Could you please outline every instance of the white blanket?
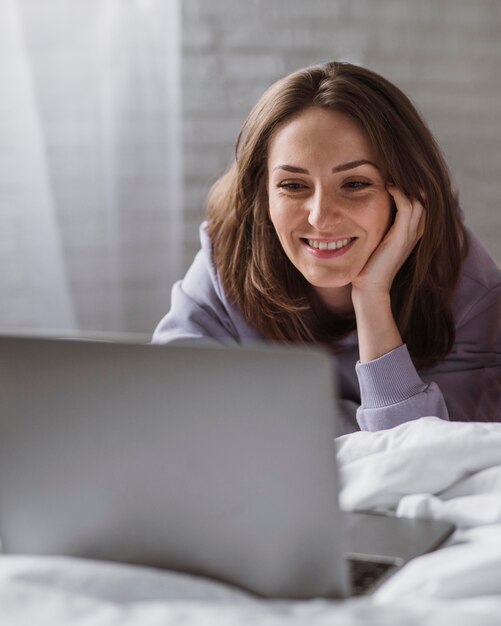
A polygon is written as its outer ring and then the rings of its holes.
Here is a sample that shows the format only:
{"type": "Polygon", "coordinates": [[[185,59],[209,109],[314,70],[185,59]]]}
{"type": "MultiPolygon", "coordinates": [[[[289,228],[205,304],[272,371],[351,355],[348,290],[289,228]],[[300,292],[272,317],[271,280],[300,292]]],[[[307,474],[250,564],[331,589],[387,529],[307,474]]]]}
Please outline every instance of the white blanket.
{"type": "Polygon", "coordinates": [[[72,559],[54,558],[0,557],[0,623],[11,626],[30,625],[154,626],[176,624],[199,625],[254,624],[270,626],[293,625],[323,626],[329,624],[402,626],[411,625],[499,626],[501,622],[501,424],[449,423],[430,417],[402,425],[392,430],[374,433],[358,432],[340,438],[336,441],[342,482],[341,503],[346,510],[382,510],[405,516],[433,517],[453,521],[458,528],[446,546],[436,552],[414,559],[388,581],[373,596],[345,601],[274,602],[256,601],[240,591],[202,579],[144,568],[72,559]]]}
{"type": "Polygon", "coordinates": [[[501,424],[451,423],[430,417],[405,424],[392,430],[373,433],[360,432],[338,439],[338,456],[344,488],[341,493],[341,506],[347,510],[387,510],[406,517],[427,517],[452,521],[458,528],[445,548],[414,560],[382,587],[375,597],[377,602],[387,602],[401,598],[472,598],[498,594],[501,608],[501,424]]]}

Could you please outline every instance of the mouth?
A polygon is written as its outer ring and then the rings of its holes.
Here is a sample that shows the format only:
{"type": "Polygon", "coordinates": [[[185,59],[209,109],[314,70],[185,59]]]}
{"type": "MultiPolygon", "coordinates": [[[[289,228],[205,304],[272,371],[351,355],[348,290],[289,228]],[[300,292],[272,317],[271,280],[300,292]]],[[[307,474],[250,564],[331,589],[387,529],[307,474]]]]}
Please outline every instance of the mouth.
{"type": "Polygon", "coordinates": [[[346,238],[334,240],[306,239],[302,239],[308,246],[314,250],[327,251],[334,251],[343,249],[350,245],[356,238],[351,236],[350,238],[346,238]]]}
{"type": "Polygon", "coordinates": [[[349,252],[357,240],[357,237],[345,237],[347,238],[327,239],[318,239],[302,238],[301,241],[307,253],[318,260],[331,260],[341,256],[349,252]]]}

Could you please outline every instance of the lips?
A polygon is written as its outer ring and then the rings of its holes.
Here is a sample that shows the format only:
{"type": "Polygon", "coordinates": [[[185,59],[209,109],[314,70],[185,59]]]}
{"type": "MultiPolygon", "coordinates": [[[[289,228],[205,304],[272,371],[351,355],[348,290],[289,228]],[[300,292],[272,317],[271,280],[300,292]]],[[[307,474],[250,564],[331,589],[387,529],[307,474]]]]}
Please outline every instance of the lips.
{"type": "Polygon", "coordinates": [[[308,245],[312,248],[320,250],[338,250],[346,246],[352,242],[355,238],[351,237],[349,238],[340,239],[334,240],[327,240],[307,239],[305,240],[308,245]]]}
{"type": "Polygon", "coordinates": [[[350,250],[357,238],[355,237],[345,237],[347,238],[325,239],[316,239],[302,238],[302,241],[308,252],[318,258],[327,259],[339,256],[350,250]]]}

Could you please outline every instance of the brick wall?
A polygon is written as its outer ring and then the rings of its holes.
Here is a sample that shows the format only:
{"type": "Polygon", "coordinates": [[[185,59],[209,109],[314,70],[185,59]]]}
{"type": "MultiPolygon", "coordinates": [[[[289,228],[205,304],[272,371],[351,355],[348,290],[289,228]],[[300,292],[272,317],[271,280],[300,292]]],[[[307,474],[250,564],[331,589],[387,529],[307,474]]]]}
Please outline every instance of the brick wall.
{"type": "Polygon", "coordinates": [[[409,95],[428,121],[444,151],[459,190],[466,219],[500,263],[501,255],[501,95],[501,3],[496,0],[420,0],[245,0],[182,0],[183,43],[182,54],[186,239],[184,261],[186,267],[198,246],[197,226],[202,218],[207,190],[231,159],[236,133],[247,112],[268,85],[280,76],[308,64],[335,59],[363,64],[392,80],[409,95]]]}

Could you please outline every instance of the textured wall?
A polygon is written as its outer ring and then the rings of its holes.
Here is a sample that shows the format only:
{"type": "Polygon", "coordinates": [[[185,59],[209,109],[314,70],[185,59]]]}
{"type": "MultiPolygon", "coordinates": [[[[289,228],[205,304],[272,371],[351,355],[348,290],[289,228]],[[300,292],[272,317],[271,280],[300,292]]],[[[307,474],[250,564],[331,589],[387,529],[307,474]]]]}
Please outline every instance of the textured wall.
{"type": "Polygon", "coordinates": [[[501,264],[501,213],[498,206],[501,190],[501,0],[156,0],[0,0],[0,315],[0,327],[7,325],[81,328],[89,330],[150,332],[169,307],[171,281],[184,273],[198,247],[198,225],[202,219],[208,188],[231,160],[236,134],[247,112],[269,84],[282,75],[306,65],[337,58],[363,64],[387,76],[409,94],[429,122],[445,152],[458,187],[467,220],[501,264]],[[168,120],[177,119],[179,58],[181,62],[182,129],[168,120]],[[8,26],[15,6],[20,29],[8,26]],[[185,184],[174,194],[181,169],[185,184]]]}
{"type": "Polygon", "coordinates": [[[207,189],[231,159],[235,136],[245,115],[264,89],[278,77],[305,65],[332,59],[346,60],[365,65],[392,80],[409,95],[428,121],[444,151],[459,191],[466,219],[500,263],[501,260],[501,117],[501,2],[494,0],[348,0],[245,0],[184,0],[182,5],[183,41],[183,90],[186,235],[185,266],[198,246],[197,227],[202,217],[207,189]]]}

